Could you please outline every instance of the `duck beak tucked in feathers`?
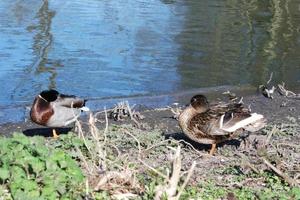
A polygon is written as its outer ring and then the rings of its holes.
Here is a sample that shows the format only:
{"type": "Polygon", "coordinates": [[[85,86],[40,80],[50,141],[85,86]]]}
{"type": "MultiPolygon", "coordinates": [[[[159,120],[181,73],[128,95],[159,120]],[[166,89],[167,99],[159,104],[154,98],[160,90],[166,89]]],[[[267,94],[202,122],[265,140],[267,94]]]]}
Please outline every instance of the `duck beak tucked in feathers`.
{"type": "MultiPolygon", "coordinates": [[[[38,124],[49,127],[63,127],[75,122],[80,115],[81,111],[89,111],[89,108],[85,107],[85,104],[87,100],[81,99],[73,95],[69,95],[61,94],[55,90],[45,90],[40,93],[35,99],[32,106],[30,113],[30,118],[31,116],[32,121],[38,124]]],[[[54,134],[55,130],[54,129],[53,134],[54,134]]]]}

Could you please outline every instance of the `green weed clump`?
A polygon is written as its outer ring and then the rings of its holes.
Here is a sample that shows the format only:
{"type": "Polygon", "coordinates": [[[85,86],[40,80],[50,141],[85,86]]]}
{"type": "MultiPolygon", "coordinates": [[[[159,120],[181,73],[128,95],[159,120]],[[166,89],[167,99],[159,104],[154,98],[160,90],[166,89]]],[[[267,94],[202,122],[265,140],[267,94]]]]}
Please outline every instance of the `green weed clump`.
{"type": "Polygon", "coordinates": [[[55,149],[52,145],[47,145],[44,138],[39,136],[31,137],[27,137],[21,134],[16,133],[15,132],[11,138],[6,138],[2,137],[0,141],[0,180],[2,184],[1,192],[8,191],[13,199],[31,200],[36,199],[80,199],[83,187],[84,175],[74,159],[64,151],[60,149],[55,149]]]}

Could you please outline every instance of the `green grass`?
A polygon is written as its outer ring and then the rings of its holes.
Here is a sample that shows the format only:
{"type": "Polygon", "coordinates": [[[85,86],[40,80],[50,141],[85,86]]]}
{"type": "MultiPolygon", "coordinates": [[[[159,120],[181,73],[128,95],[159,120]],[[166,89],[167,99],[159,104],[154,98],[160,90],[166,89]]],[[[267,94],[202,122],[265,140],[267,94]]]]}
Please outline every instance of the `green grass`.
{"type": "MultiPolygon", "coordinates": [[[[18,199],[22,200],[49,199],[112,199],[112,195],[116,192],[132,193],[137,195],[132,199],[140,199],[149,200],[154,198],[156,186],[165,183],[165,179],[138,161],[139,156],[147,163],[160,172],[166,174],[171,168],[170,161],[166,158],[170,151],[169,147],[182,146],[183,159],[192,159],[195,153],[186,146],[173,139],[166,141],[160,130],[140,130],[130,126],[109,126],[105,136],[102,131],[97,141],[92,136],[86,136],[84,140],[73,133],[62,135],[56,140],[38,136],[28,137],[16,132],[11,138],[0,137],[0,199],[18,199]],[[104,174],[110,172],[126,173],[128,179],[116,178],[111,180],[97,191],[92,190],[104,174]],[[91,167],[96,163],[103,165],[103,171],[99,172],[100,167],[91,167]],[[88,172],[89,168],[97,170],[91,176],[88,172]],[[87,188],[86,181],[89,183],[87,188]]],[[[289,187],[281,178],[271,171],[265,170],[259,174],[253,172],[245,173],[239,164],[226,166],[222,169],[214,169],[192,175],[193,182],[184,189],[180,199],[221,199],[232,195],[238,199],[300,199],[300,187],[289,187]],[[264,185],[243,185],[243,187],[221,185],[214,177],[232,177],[231,181],[239,183],[247,179],[259,180],[264,185]],[[199,175],[202,181],[195,181],[199,175]]],[[[187,170],[188,165],[183,169],[187,170]]]]}

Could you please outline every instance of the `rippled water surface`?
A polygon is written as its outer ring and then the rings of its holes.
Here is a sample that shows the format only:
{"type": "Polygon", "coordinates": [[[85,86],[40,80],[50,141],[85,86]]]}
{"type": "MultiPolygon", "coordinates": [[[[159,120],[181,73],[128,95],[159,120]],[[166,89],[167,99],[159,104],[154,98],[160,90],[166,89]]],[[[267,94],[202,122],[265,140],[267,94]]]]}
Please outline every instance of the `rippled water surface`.
{"type": "Polygon", "coordinates": [[[273,81],[285,81],[290,88],[299,88],[300,82],[300,2],[296,0],[254,0],[248,1],[190,0],[50,0],[1,0],[0,8],[0,121],[5,121],[6,114],[29,105],[35,95],[44,89],[55,88],[63,92],[95,99],[105,97],[151,95],[171,93],[197,88],[202,88],[226,85],[251,85],[256,86],[267,81],[271,72],[274,72],[273,81]]]}

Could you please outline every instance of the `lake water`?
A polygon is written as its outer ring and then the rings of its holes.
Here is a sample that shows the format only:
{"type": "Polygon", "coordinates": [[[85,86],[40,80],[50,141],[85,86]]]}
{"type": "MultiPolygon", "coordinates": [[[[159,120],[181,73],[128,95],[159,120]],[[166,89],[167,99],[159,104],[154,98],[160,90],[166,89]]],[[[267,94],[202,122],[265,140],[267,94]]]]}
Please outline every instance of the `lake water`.
{"type": "Polygon", "coordinates": [[[0,123],[24,119],[25,107],[30,105],[35,95],[45,89],[54,88],[65,93],[74,94],[95,100],[114,97],[151,96],[162,95],[200,88],[215,88],[221,86],[256,86],[267,81],[271,72],[275,73],[273,79],[274,83],[283,81],[291,88],[300,88],[300,0],[226,0],[93,0],[1,0],[0,5],[0,123]]]}

